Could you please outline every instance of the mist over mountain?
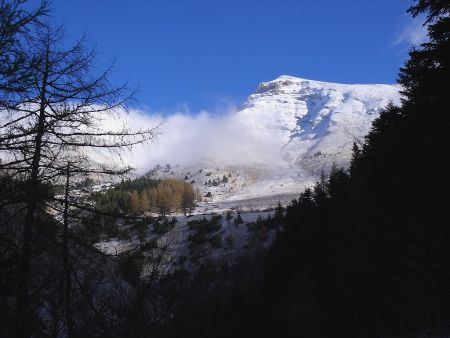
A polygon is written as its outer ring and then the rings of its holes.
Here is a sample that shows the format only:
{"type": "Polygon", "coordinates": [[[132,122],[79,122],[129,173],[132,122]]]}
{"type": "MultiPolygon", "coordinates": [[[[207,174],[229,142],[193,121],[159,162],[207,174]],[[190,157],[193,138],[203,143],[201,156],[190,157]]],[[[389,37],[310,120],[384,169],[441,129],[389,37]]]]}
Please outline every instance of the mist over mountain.
{"type": "Polygon", "coordinates": [[[204,162],[216,162],[224,165],[239,166],[248,166],[259,165],[271,167],[287,166],[296,167],[316,175],[323,169],[328,170],[333,162],[340,166],[345,166],[350,159],[352,143],[362,139],[370,129],[372,122],[390,101],[398,105],[400,101],[400,86],[379,84],[339,84],[308,80],[291,76],[281,76],[274,80],[261,83],[255,92],[239,107],[219,116],[203,111],[196,115],[184,113],[174,113],[165,118],[157,115],[147,115],[138,111],[131,111],[127,123],[134,127],[155,126],[164,120],[160,134],[155,143],[149,146],[135,148],[132,153],[124,154],[124,160],[135,166],[141,175],[157,164],[176,163],[185,166],[192,166],[204,162]]]}
{"type": "MultiPolygon", "coordinates": [[[[150,115],[137,111],[132,111],[126,118],[126,123],[132,127],[155,126],[163,122],[156,142],[151,145],[135,147],[131,153],[124,153],[123,159],[137,168],[138,174],[143,174],[157,164],[176,163],[186,166],[191,166],[207,161],[215,161],[225,165],[250,166],[254,165],[275,166],[296,166],[316,175],[324,168],[328,170],[333,162],[340,166],[345,166],[350,159],[352,143],[362,139],[370,129],[372,122],[390,101],[396,104],[400,102],[400,87],[396,85],[372,84],[337,84],[303,79],[291,76],[281,76],[274,80],[261,83],[255,92],[239,107],[219,116],[203,111],[196,115],[184,113],[173,113],[164,118],[159,115],[150,115]]],[[[118,121],[106,121],[104,125],[115,125],[118,121]]]]}
{"type": "MultiPolygon", "coordinates": [[[[291,76],[281,76],[274,80],[261,83],[256,90],[240,107],[220,116],[215,116],[207,112],[201,112],[197,115],[174,113],[165,119],[159,137],[153,145],[134,149],[132,153],[124,154],[124,160],[135,166],[138,174],[143,174],[159,164],[163,166],[168,163],[177,168],[167,173],[154,173],[155,177],[175,176],[183,179],[189,171],[197,186],[206,192],[211,190],[206,181],[198,173],[199,169],[210,169],[217,178],[232,171],[240,177],[232,186],[213,189],[213,200],[232,200],[284,194],[296,194],[305,186],[311,184],[319,177],[322,170],[327,174],[334,162],[338,167],[346,167],[351,157],[352,144],[361,142],[370,129],[372,122],[389,103],[400,104],[400,86],[380,84],[339,84],[308,80],[291,76]],[[194,178],[191,173],[197,173],[194,178]]],[[[156,125],[162,121],[161,117],[132,112],[128,117],[132,126],[156,125]]]]}

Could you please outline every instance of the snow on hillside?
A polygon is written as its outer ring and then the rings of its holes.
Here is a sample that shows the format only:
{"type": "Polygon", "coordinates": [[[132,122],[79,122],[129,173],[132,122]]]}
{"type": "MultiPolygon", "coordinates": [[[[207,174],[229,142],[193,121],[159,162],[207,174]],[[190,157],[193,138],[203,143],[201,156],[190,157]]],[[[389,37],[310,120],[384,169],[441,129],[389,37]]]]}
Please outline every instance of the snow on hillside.
{"type": "MultiPolygon", "coordinates": [[[[176,177],[191,182],[203,192],[205,201],[219,209],[241,204],[247,204],[248,208],[273,206],[280,200],[287,203],[305,187],[312,184],[319,176],[322,170],[328,173],[333,163],[341,167],[347,166],[351,156],[351,149],[353,142],[361,140],[371,128],[371,123],[391,100],[395,105],[400,103],[400,86],[379,84],[363,85],[338,84],[307,80],[290,76],[281,76],[273,81],[261,83],[255,93],[250,96],[238,111],[234,112],[223,121],[216,119],[216,123],[225,122],[234,128],[224,128],[225,138],[219,129],[215,130],[220,143],[203,140],[207,147],[209,143],[214,144],[212,151],[208,151],[208,158],[194,161],[190,165],[172,166],[170,170],[166,168],[156,168],[150,172],[150,176],[155,178],[176,177]],[[223,157],[223,152],[229,154],[229,144],[232,149],[232,155],[223,157]],[[205,197],[210,192],[212,197],[205,197]],[[228,179],[222,180],[225,175],[228,179]]],[[[179,149],[190,149],[196,145],[180,141],[179,149]]]]}
{"type": "MultiPolygon", "coordinates": [[[[191,237],[193,231],[188,225],[189,220],[198,220],[207,215],[210,220],[213,214],[222,214],[219,233],[222,239],[233,238],[235,248],[229,251],[226,247],[210,248],[204,253],[204,257],[212,257],[217,259],[230,258],[230,252],[236,257],[246,253],[247,243],[252,240],[249,225],[259,217],[267,217],[279,201],[285,206],[306,187],[317,181],[322,170],[327,174],[333,163],[345,167],[350,162],[352,143],[361,140],[371,128],[371,123],[390,101],[399,105],[401,87],[393,85],[352,85],[328,83],[301,79],[289,76],[282,76],[274,80],[260,84],[256,92],[249,97],[239,110],[220,118],[175,116],[168,120],[168,139],[160,138],[161,145],[170,144],[159,158],[164,161],[147,172],[146,176],[152,178],[177,178],[190,183],[201,191],[202,199],[191,218],[176,214],[178,222],[170,232],[158,239],[160,248],[170,244],[170,249],[164,256],[164,268],[170,270],[183,258],[190,257],[184,264],[188,271],[196,267],[196,251],[192,252],[191,237]],[[236,226],[223,217],[231,209],[235,216],[238,211],[242,213],[244,225],[236,226]],[[182,161],[188,157],[191,161],[182,161]]],[[[138,246],[139,242],[136,238],[130,241],[111,240],[98,243],[97,247],[104,252],[111,253],[126,251],[138,246]]],[[[272,230],[266,243],[270,243],[274,235],[272,230]]]]}
{"type": "Polygon", "coordinates": [[[372,122],[389,102],[400,103],[399,85],[353,85],[329,83],[309,80],[288,76],[281,76],[273,81],[261,83],[256,93],[251,95],[237,114],[238,118],[262,138],[273,138],[274,142],[278,142],[283,159],[288,163],[297,165],[309,172],[317,175],[324,168],[329,169],[333,161],[340,165],[346,165],[350,157],[352,143],[356,140],[360,140],[370,129],[372,122]]]}
{"type": "MultiPolygon", "coordinates": [[[[227,220],[225,214],[206,214],[189,216],[177,215],[176,222],[168,232],[162,235],[154,234],[152,225],[148,225],[147,237],[142,242],[135,236],[126,241],[115,238],[99,242],[93,246],[107,254],[114,255],[141,248],[143,243],[147,243],[153,239],[157,241],[157,253],[162,255],[162,264],[159,268],[163,274],[181,266],[189,271],[193,271],[198,267],[200,262],[211,259],[217,261],[224,258],[230,263],[254,248],[257,238],[264,247],[268,247],[275,238],[276,230],[278,226],[275,221],[274,228],[259,229],[259,233],[251,228],[259,219],[264,220],[274,216],[274,211],[259,211],[238,213],[242,219],[242,224],[236,224],[237,213],[231,213],[231,219],[227,220]],[[197,245],[202,252],[198,263],[197,258],[199,250],[191,250],[197,246],[193,245],[191,238],[196,232],[189,226],[189,222],[205,219],[210,221],[214,217],[218,217],[218,229],[212,232],[220,237],[220,245],[214,247],[207,243],[197,245]],[[180,264],[180,257],[189,258],[180,264]],[[227,240],[232,242],[232,246],[227,245],[227,240]],[[264,238],[260,235],[265,231],[264,238]]],[[[143,275],[150,271],[155,267],[150,264],[144,268],[143,275]]]]}

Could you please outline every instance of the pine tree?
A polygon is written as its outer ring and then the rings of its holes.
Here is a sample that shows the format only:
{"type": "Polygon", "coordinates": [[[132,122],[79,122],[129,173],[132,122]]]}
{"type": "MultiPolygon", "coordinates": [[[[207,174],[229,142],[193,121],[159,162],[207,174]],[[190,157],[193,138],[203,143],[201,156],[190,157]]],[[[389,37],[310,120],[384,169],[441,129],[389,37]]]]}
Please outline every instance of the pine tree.
{"type": "Polygon", "coordinates": [[[228,224],[229,224],[231,219],[233,218],[232,213],[231,209],[230,211],[229,209],[226,213],[226,219],[228,224]]]}
{"type": "Polygon", "coordinates": [[[282,206],[280,201],[279,201],[276,208],[275,207],[274,219],[278,222],[282,221],[284,217],[284,210],[283,206],[282,206]]]}
{"type": "Polygon", "coordinates": [[[234,222],[236,226],[243,223],[243,220],[241,216],[240,212],[238,212],[236,218],[234,222]]]}

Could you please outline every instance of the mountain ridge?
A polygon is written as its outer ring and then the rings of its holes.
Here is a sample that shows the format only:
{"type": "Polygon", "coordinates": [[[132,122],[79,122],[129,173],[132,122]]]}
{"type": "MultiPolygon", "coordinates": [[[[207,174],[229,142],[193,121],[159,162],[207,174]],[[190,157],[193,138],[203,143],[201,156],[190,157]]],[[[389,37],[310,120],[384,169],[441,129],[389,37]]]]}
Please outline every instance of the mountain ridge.
{"type": "Polygon", "coordinates": [[[257,130],[262,130],[268,135],[279,135],[284,160],[301,165],[309,151],[324,153],[323,145],[328,142],[336,145],[327,151],[333,155],[337,155],[342,147],[346,148],[343,155],[343,160],[339,160],[338,155],[332,158],[342,166],[348,159],[348,143],[362,138],[370,129],[372,121],[376,118],[389,101],[399,104],[401,87],[397,85],[373,84],[337,84],[299,78],[283,75],[274,80],[261,83],[255,93],[249,96],[238,113],[244,115],[254,125],[257,130]],[[330,137],[333,133],[348,134],[337,137],[330,137]],[[333,142],[327,141],[331,138],[333,142]]]}

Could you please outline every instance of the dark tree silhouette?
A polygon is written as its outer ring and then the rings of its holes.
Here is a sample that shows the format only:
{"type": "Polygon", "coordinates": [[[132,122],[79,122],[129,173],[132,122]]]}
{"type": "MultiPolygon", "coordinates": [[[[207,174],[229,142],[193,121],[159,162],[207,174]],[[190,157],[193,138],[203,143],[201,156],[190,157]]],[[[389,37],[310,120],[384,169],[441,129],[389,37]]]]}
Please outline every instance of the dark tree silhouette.
{"type": "Polygon", "coordinates": [[[61,178],[67,177],[67,167],[70,162],[70,173],[118,174],[130,169],[119,166],[94,166],[90,160],[90,152],[100,149],[118,157],[118,151],[152,139],[156,133],[156,128],[148,130],[131,130],[124,125],[112,130],[105,129],[102,125],[105,119],[118,118],[125,112],[132,93],[128,93],[125,85],[114,87],[108,82],[111,66],[99,74],[95,74],[95,51],[87,49],[84,39],[79,40],[72,47],[65,47],[62,30],[53,30],[48,25],[39,28],[35,36],[28,41],[28,54],[32,59],[32,68],[33,85],[22,95],[20,104],[6,107],[5,117],[0,128],[0,150],[3,160],[0,166],[2,173],[7,173],[10,178],[25,180],[25,212],[22,230],[22,261],[20,271],[19,296],[19,315],[25,324],[21,326],[26,337],[31,324],[32,308],[30,304],[30,284],[31,262],[33,255],[33,240],[35,236],[37,215],[45,210],[50,196],[40,188],[43,184],[60,182],[61,178]]]}
{"type": "Polygon", "coordinates": [[[42,1],[39,7],[33,10],[27,10],[24,8],[25,0],[15,0],[13,1],[1,1],[0,6],[0,109],[2,109],[16,105],[21,102],[21,98],[28,90],[32,86],[33,60],[28,58],[27,53],[26,43],[32,38],[34,29],[41,25],[41,21],[48,13],[48,8],[47,1],[42,1]]]}

